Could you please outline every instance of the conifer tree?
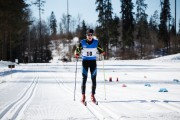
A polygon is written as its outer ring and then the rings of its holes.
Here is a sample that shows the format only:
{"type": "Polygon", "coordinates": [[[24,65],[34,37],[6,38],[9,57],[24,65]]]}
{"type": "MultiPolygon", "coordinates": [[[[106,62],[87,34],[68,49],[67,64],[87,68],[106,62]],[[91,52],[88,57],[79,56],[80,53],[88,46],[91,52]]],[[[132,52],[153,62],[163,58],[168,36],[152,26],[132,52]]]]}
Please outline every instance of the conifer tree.
{"type": "Polygon", "coordinates": [[[15,0],[17,1],[11,0],[0,0],[0,47],[0,59],[3,60],[13,61],[16,59],[14,58],[23,59],[26,47],[25,45],[26,41],[26,34],[28,27],[29,23],[30,25],[29,18],[29,14],[28,5],[22,0],[15,0]]]}
{"type": "Polygon", "coordinates": [[[95,4],[97,4],[96,10],[98,13],[98,23],[101,25],[98,25],[102,27],[104,24],[103,24],[105,20],[105,18],[104,13],[105,15],[104,10],[104,0],[96,0],[95,4]]]}
{"type": "Polygon", "coordinates": [[[139,41],[140,45],[140,54],[141,60],[144,56],[146,51],[145,52],[145,48],[146,48],[148,47],[144,45],[147,44],[147,40],[149,39],[148,27],[147,16],[149,16],[145,13],[146,7],[147,9],[147,4],[144,3],[145,0],[136,0],[137,10],[136,19],[137,25],[136,23],[137,27],[137,36],[136,36],[139,41]]]}
{"type": "MultiPolygon", "coordinates": [[[[41,13],[45,10],[43,9],[45,1],[43,0],[36,0],[35,4],[34,2],[33,4],[34,4],[38,7],[39,13],[39,39],[37,44],[36,45],[36,50],[37,54],[35,55],[38,55],[34,58],[36,58],[40,56],[39,60],[40,58],[40,63],[41,61],[42,63],[42,56],[43,58],[42,54],[43,50],[43,44],[42,46],[43,41],[42,36],[42,27],[41,29],[42,26],[41,13]]],[[[35,61],[35,62],[39,62],[39,61],[35,61]]]]}
{"type": "Polygon", "coordinates": [[[80,30],[80,35],[79,39],[82,40],[80,39],[85,39],[86,38],[86,34],[87,28],[85,21],[83,19],[82,24],[82,26],[80,30]]]}
{"type": "Polygon", "coordinates": [[[149,25],[150,29],[157,31],[158,29],[158,22],[159,16],[158,15],[158,11],[156,10],[152,16],[150,18],[149,25]]]}
{"type": "Polygon", "coordinates": [[[125,50],[126,45],[128,48],[132,48],[134,45],[133,37],[134,25],[133,10],[133,6],[134,8],[132,1],[133,0],[121,0],[121,5],[122,21],[122,38],[123,46],[123,50],[125,50]]]}
{"type": "Polygon", "coordinates": [[[57,23],[56,18],[54,12],[52,12],[50,18],[50,23],[51,35],[54,36],[57,34],[57,23]]]}
{"type": "Polygon", "coordinates": [[[111,0],[96,0],[97,7],[96,10],[99,14],[98,15],[98,22],[99,24],[96,29],[98,31],[96,32],[98,37],[102,43],[102,44],[106,51],[107,55],[107,57],[109,56],[108,52],[109,50],[109,46],[110,40],[112,36],[112,31],[113,27],[112,29],[113,20],[112,13],[113,15],[112,8],[111,0]]]}
{"type": "Polygon", "coordinates": [[[167,51],[169,51],[170,44],[169,40],[170,40],[169,32],[168,31],[168,27],[169,23],[167,22],[170,22],[171,16],[170,9],[170,5],[169,0],[164,0],[163,4],[162,2],[162,7],[160,15],[160,22],[158,35],[159,41],[163,43],[164,45],[162,46],[167,48],[167,51]]]}

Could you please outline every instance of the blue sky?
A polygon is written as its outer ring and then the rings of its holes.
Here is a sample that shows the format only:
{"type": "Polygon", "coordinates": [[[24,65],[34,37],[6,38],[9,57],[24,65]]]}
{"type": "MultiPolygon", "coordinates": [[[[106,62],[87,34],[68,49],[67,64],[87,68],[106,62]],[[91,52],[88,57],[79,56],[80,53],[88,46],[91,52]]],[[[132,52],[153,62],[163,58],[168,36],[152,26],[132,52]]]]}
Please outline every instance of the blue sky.
{"type": "MultiPolygon", "coordinates": [[[[81,20],[85,20],[85,22],[91,25],[96,25],[98,17],[98,13],[95,10],[97,5],[95,5],[95,1],[97,0],[68,0],[69,4],[69,13],[73,18],[77,18],[78,14],[79,16],[80,14],[81,20]]],[[[55,14],[56,18],[59,23],[62,16],[62,14],[67,14],[67,0],[45,0],[46,2],[44,5],[44,14],[43,12],[42,17],[45,21],[49,17],[50,17],[52,10],[55,14]]],[[[154,12],[157,9],[160,14],[160,0],[145,0],[145,3],[148,4],[148,8],[147,8],[146,12],[149,16],[147,17],[150,17],[154,12]]],[[[116,15],[120,17],[120,0],[112,0],[112,3],[113,11],[116,15]]],[[[38,8],[34,6],[31,7],[33,13],[32,15],[38,19],[38,8]]],[[[180,19],[180,7],[177,7],[177,29],[179,29],[178,26],[180,19]]],[[[174,0],[170,0],[172,16],[174,17],[174,0]]],[[[180,6],[180,0],[177,0],[177,6],[180,6]]],[[[136,5],[134,8],[134,12],[136,12],[136,5]]],[[[35,0],[29,0],[32,2],[37,1],[35,0]]],[[[135,1],[137,0],[133,0],[135,6],[135,1]]]]}

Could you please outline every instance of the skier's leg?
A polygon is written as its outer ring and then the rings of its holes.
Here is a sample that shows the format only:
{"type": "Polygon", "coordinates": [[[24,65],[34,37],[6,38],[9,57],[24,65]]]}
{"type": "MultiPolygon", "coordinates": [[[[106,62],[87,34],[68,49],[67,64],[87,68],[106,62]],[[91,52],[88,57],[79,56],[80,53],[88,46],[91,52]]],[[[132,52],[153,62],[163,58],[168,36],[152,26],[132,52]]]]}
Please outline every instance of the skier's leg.
{"type": "Polygon", "coordinates": [[[85,94],[86,86],[87,77],[88,73],[88,68],[87,61],[83,61],[82,64],[82,85],[81,86],[82,94],[85,94]]]}
{"type": "Polygon", "coordinates": [[[83,78],[82,79],[82,85],[81,86],[82,94],[85,94],[86,89],[86,85],[87,77],[86,75],[82,74],[83,78]]]}
{"type": "Polygon", "coordinates": [[[95,94],[96,88],[96,76],[93,76],[92,79],[92,94],[95,94]]]}
{"type": "Polygon", "coordinates": [[[92,82],[92,95],[94,96],[96,89],[96,80],[97,70],[96,66],[97,68],[96,61],[92,61],[91,64],[90,69],[92,82]]]}

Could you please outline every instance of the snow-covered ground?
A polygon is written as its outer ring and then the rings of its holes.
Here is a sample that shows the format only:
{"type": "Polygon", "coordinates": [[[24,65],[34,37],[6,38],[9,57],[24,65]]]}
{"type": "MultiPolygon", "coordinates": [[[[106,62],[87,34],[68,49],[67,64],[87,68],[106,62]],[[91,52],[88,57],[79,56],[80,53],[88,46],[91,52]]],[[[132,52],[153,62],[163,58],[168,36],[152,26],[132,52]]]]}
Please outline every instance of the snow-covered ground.
{"type": "Polygon", "coordinates": [[[98,68],[96,98],[100,104],[98,105],[93,104],[90,102],[91,86],[90,72],[88,78],[86,91],[87,107],[80,103],[81,95],[81,61],[77,62],[77,77],[76,82],[75,101],[74,98],[75,78],[76,62],[66,62],[68,63],[57,62],[45,64],[24,64],[16,65],[11,72],[1,60],[0,65],[0,120],[15,120],[13,119],[28,120],[82,120],[86,119],[91,120],[98,119],[131,120],[179,120],[180,118],[180,54],[168,56],[162,58],[158,58],[153,60],[125,60],[99,61],[97,62],[98,68]],[[112,76],[112,82],[108,81],[112,76]],[[162,89],[162,92],[158,91],[162,89]]]}

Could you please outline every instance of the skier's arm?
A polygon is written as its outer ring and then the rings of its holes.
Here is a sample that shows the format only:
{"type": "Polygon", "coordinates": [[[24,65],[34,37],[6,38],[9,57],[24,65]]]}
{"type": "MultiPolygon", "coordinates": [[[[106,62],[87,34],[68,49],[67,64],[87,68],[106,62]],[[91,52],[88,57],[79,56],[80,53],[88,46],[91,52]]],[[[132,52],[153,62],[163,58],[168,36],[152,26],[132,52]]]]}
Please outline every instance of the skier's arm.
{"type": "Polygon", "coordinates": [[[82,44],[80,43],[78,47],[76,49],[75,56],[78,57],[79,57],[79,55],[82,49],[82,44]]]}
{"type": "Polygon", "coordinates": [[[105,52],[100,44],[101,43],[98,43],[98,47],[97,48],[99,53],[105,55],[105,52]]]}

